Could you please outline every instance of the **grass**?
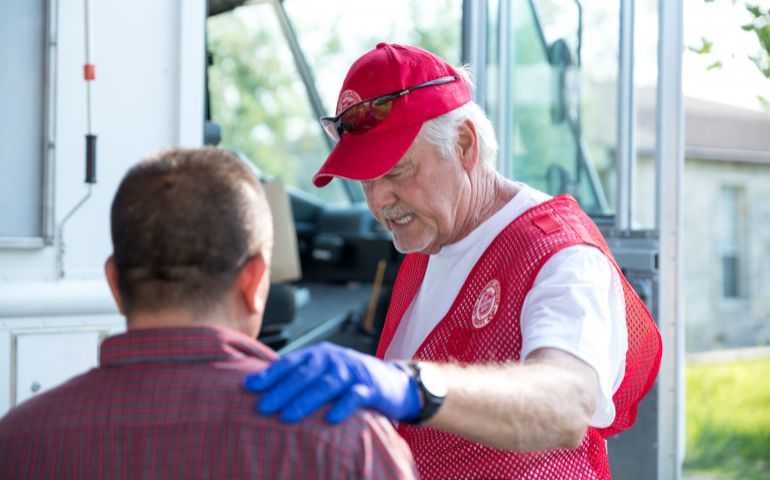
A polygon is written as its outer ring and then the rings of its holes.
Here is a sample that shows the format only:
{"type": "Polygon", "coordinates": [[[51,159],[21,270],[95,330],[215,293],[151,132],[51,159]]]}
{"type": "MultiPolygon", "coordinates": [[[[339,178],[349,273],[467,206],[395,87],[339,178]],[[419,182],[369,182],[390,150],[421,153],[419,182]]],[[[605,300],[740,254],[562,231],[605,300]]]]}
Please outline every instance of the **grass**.
{"type": "Polygon", "coordinates": [[[718,364],[693,364],[686,367],[686,379],[687,454],[684,467],[686,476],[703,476],[722,479],[770,479],[770,359],[762,359],[718,364]]]}

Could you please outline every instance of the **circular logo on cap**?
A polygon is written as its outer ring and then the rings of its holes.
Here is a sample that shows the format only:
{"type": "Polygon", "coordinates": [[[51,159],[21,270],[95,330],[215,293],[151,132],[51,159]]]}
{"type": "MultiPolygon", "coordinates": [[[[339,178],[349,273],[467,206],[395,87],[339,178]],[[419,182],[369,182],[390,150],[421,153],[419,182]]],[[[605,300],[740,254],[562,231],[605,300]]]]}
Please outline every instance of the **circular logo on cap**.
{"type": "Polygon", "coordinates": [[[338,102],[337,109],[337,113],[341,112],[341,111],[350,106],[360,102],[362,99],[355,91],[348,89],[343,92],[340,96],[338,102]]]}
{"type": "Polygon", "coordinates": [[[475,328],[481,328],[490,323],[497,311],[500,301],[500,284],[496,279],[492,279],[483,289],[476,301],[472,317],[472,323],[475,328]]]}

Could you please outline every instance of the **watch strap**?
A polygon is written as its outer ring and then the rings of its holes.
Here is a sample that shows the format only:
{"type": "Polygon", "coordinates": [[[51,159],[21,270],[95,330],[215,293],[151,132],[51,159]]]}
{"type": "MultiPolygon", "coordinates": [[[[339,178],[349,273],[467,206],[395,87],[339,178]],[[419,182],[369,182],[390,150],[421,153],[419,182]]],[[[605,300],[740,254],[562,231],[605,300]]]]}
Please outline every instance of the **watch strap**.
{"type": "Polygon", "coordinates": [[[421,407],[417,417],[403,423],[418,425],[422,423],[435,415],[442,405],[445,399],[445,395],[438,395],[429,388],[423,380],[422,374],[426,364],[419,362],[409,362],[407,365],[417,386],[420,397],[421,407]]]}

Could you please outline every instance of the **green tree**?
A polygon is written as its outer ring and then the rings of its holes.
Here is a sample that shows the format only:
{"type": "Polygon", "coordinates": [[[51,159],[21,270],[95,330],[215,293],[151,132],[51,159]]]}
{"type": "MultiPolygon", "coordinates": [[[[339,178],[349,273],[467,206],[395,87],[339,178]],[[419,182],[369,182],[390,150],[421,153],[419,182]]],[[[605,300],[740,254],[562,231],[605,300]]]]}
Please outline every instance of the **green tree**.
{"type": "MultiPolygon", "coordinates": [[[[329,152],[309,105],[305,88],[297,73],[273,12],[269,5],[263,4],[244,7],[209,18],[207,28],[209,49],[214,61],[209,70],[209,79],[213,120],[222,126],[222,146],[235,150],[248,158],[265,174],[279,178],[286,183],[309,191],[313,190],[308,172],[317,168],[329,152]]],[[[338,187],[318,190],[317,194],[330,200],[340,200],[341,192],[338,187]]]]}
{"type": "MultiPolygon", "coordinates": [[[[748,60],[755,64],[764,77],[770,80],[770,8],[765,8],[757,4],[748,2],[743,5],[750,17],[750,21],[740,27],[745,32],[753,34],[758,44],[755,52],[747,55],[748,60]]],[[[723,65],[723,60],[713,55],[712,48],[715,42],[706,37],[702,36],[700,45],[688,47],[688,50],[696,54],[711,57],[711,62],[707,68],[708,70],[721,69],[723,65]]],[[[764,108],[770,110],[770,98],[758,94],[757,99],[764,108]]],[[[707,3],[712,3],[716,0],[703,0],[707,3]]],[[[738,2],[731,0],[734,5],[738,2]]]]}
{"type": "MultiPolygon", "coordinates": [[[[763,11],[758,5],[747,5],[746,8],[753,18],[751,22],[740,27],[745,31],[754,33],[760,47],[756,54],[749,55],[749,59],[754,62],[765,78],[770,79],[770,7],[763,11]]],[[[770,109],[770,99],[761,95],[757,97],[766,109],[770,109]]]]}

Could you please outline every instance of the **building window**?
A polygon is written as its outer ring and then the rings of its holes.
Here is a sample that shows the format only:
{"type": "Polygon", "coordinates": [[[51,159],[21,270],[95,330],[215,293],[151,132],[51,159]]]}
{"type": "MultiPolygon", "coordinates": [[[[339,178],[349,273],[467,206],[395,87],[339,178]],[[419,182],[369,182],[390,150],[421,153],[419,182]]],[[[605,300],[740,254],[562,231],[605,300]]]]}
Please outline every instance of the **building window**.
{"type": "Polygon", "coordinates": [[[0,246],[22,246],[25,240],[44,237],[44,147],[46,100],[46,18],[47,0],[14,0],[3,6],[3,13],[0,17],[0,45],[4,46],[0,62],[0,103],[3,107],[0,113],[0,210],[4,213],[0,217],[0,246]]]}
{"type": "Polygon", "coordinates": [[[744,188],[733,186],[724,186],[721,188],[720,201],[719,242],[719,250],[722,275],[722,297],[730,299],[744,298],[746,289],[744,276],[745,252],[744,246],[746,217],[745,193],[744,188]]]}

